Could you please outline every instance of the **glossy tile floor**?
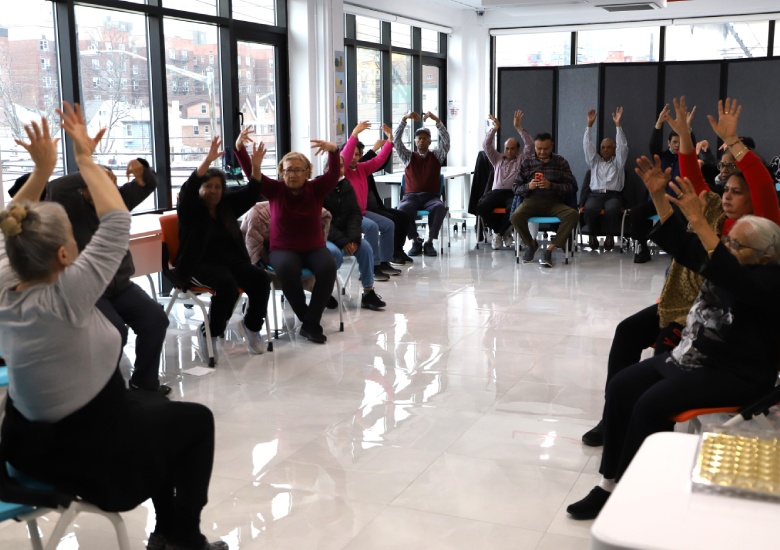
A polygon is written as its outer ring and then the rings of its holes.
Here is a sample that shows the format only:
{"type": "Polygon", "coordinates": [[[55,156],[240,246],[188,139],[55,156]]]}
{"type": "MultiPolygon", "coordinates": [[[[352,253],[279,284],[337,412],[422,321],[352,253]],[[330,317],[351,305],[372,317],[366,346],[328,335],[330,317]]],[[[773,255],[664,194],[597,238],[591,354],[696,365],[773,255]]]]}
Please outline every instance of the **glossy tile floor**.
{"type": "MultiPolygon", "coordinates": [[[[616,323],[626,316],[652,303],[659,294],[668,260],[665,255],[639,266],[626,254],[582,252],[567,266],[558,250],[553,270],[534,264],[516,266],[512,250],[493,251],[488,243],[475,250],[473,233],[455,235],[449,252],[436,259],[419,258],[399,276],[375,286],[389,305],[384,313],[360,309],[355,275],[347,288],[344,333],[338,333],[338,312],[327,310],[323,322],[329,342],[319,346],[283,331],[273,352],[251,357],[234,328],[239,316],[232,319],[227,340],[219,344],[219,367],[201,378],[181,373],[183,369],[202,364],[194,332],[200,314],[176,306],[165,350],[163,380],[174,387],[174,398],[207,404],[216,415],[217,443],[209,504],[203,513],[202,529],[210,539],[228,541],[231,549],[370,550],[410,548],[443,549],[588,549],[590,523],[568,520],[565,505],[584,496],[596,482],[600,451],[582,446],[579,437],[600,417],[607,356],[616,323]]],[[[113,532],[104,518],[82,515],[58,548],[116,548],[113,532]]],[[[142,548],[155,520],[150,501],[124,515],[134,550],[142,548]]],[[[29,548],[24,524],[0,523],[0,548],[29,548]]],[[[58,515],[52,514],[39,521],[45,539],[58,515]]],[[[290,327],[294,320],[288,308],[282,315],[290,327]]],[[[133,357],[132,342],[125,353],[133,357]]]]}

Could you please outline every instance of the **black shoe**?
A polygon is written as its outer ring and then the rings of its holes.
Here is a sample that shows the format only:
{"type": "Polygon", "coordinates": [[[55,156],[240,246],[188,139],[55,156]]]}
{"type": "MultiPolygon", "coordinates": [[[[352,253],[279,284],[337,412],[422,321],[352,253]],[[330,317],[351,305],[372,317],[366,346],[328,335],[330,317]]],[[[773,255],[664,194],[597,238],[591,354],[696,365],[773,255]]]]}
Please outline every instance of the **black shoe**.
{"type": "Polygon", "coordinates": [[[129,390],[139,391],[143,390],[144,391],[157,394],[163,397],[167,397],[172,391],[172,388],[168,386],[163,384],[159,384],[157,388],[150,389],[146,388],[143,388],[139,386],[131,380],[129,382],[129,390]]]}
{"type": "Polygon", "coordinates": [[[223,541],[219,541],[211,542],[204,541],[200,546],[193,547],[189,547],[181,546],[174,544],[170,543],[166,546],[166,550],[229,550],[229,545],[223,541]]]}
{"type": "Polygon", "coordinates": [[[380,270],[388,275],[392,276],[396,276],[401,275],[402,271],[391,266],[389,262],[382,262],[379,266],[380,270]]]}
{"type": "Polygon", "coordinates": [[[307,323],[304,323],[301,327],[299,331],[299,335],[307,339],[312,342],[322,344],[327,341],[327,337],[323,333],[322,329],[319,325],[315,325],[307,323]]]}
{"type": "Polygon", "coordinates": [[[430,257],[434,257],[438,255],[438,254],[432,242],[425,242],[423,246],[423,251],[424,255],[430,257]]]}
{"type": "Polygon", "coordinates": [[[167,539],[164,535],[160,535],[154,532],[150,534],[147,544],[146,550],[165,550],[168,548],[167,539]]]}
{"type": "Polygon", "coordinates": [[[598,238],[594,235],[589,236],[589,248],[594,251],[598,250],[599,246],[598,238]]]}
{"type": "Polygon", "coordinates": [[[361,307],[363,308],[370,309],[376,311],[381,309],[385,307],[386,303],[382,301],[380,296],[373,290],[364,291],[361,301],[361,307]]]}
{"type": "Polygon", "coordinates": [[[339,304],[338,305],[338,301],[335,297],[331,296],[330,296],[328,301],[326,304],[326,308],[329,309],[337,309],[339,304]]]}
{"type": "Polygon", "coordinates": [[[614,242],[614,237],[613,235],[609,235],[605,238],[604,247],[605,251],[610,251],[614,248],[615,240],[614,242]]]}
{"type": "Polygon", "coordinates": [[[568,506],[567,511],[572,518],[578,520],[584,520],[595,519],[606,503],[611,493],[596,485],[586,497],[579,501],[568,506]]]}
{"type": "Polygon", "coordinates": [[[374,267],[374,280],[377,281],[387,281],[391,278],[388,274],[383,271],[379,265],[375,266],[374,267]]]}
{"type": "Polygon", "coordinates": [[[390,263],[396,265],[404,265],[408,263],[413,263],[413,259],[406,254],[406,253],[401,250],[401,251],[395,253],[390,263]]]}
{"type": "Polygon", "coordinates": [[[420,239],[415,239],[413,242],[411,247],[408,253],[408,256],[418,256],[422,254],[423,248],[423,241],[420,239]]]}
{"type": "Polygon", "coordinates": [[[633,262],[636,263],[645,263],[651,260],[651,256],[649,248],[646,244],[639,245],[639,251],[635,255],[633,262]]]}
{"type": "Polygon", "coordinates": [[[595,447],[603,446],[603,440],[604,436],[603,427],[603,420],[600,420],[598,424],[593,428],[587,432],[582,436],[582,441],[586,446],[595,447]]]}

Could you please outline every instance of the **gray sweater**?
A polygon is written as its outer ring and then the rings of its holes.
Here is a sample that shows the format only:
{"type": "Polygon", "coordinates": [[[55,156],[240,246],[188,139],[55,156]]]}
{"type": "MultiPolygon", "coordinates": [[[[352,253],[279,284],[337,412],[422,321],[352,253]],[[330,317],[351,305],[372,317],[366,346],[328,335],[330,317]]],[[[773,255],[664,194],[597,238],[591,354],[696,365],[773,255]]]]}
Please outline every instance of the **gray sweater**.
{"type": "Polygon", "coordinates": [[[93,238],[74,263],[67,267],[54,283],[33,285],[20,292],[14,290],[20,281],[9,265],[4,238],[0,238],[0,346],[9,367],[9,393],[17,410],[29,421],[56,422],[86,405],[102,390],[116,369],[120,353],[121,339],[117,330],[95,307],[118,268],[129,247],[130,213],[118,210],[105,213],[93,238]]]}

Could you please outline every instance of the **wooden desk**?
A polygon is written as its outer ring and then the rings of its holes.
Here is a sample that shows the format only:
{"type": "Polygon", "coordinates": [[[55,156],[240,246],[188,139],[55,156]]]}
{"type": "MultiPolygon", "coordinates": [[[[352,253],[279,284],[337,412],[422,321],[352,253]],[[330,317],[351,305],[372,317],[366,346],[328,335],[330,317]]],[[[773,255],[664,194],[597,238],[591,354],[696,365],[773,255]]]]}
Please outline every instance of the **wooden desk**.
{"type": "Polygon", "coordinates": [[[593,550],[637,549],[706,549],[710,550],[743,548],[748,549],[772,548],[777,546],[776,531],[777,519],[780,515],[780,504],[716,494],[692,492],[690,477],[694,462],[699,436],[672,432],[661,432],[647,438],[593,525],[591,530],[593,550]]]}

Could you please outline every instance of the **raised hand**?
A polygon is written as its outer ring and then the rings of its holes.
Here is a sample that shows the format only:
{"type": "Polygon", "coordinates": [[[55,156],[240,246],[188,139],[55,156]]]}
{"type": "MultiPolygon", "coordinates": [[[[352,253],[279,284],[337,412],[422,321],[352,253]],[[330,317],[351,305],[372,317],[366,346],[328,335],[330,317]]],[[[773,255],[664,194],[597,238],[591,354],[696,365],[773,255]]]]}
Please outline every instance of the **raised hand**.
{"type": "Polygon", "coordinates": [[[702,151],[707,152],[709,149],[709,144],[708,140],[702,140],[698,142],[697,142],[695,148],[696,146],[696,151],[697,155],[702,151]]]}
{"type": "Polygon", "coordinates": [[[421,117],[419,113],[413,112],[411,112],[406,115],[403,118],[404,121],[411,119],[415,121],[419,121],[421,117]]]}
{"type": "Polygon", "coordinates": [[[72,107],[68,102],[63,102],[63,109],[56,109],[62,120],[62,127],[71,138],[76,156],[87,156],[91,157],[99,142],[107,129],[101,128],[93,138],[88,135],[82,111],[80,105],[76,102],[72,107]]]}
{"type": "Polygon", "coordinates": [[[370,129],[371,125],[370,121],[365,120],[367,121],[362,121],[357,124],[353,130],[351,134],[351,135],[357,139],[358,135],[363,131],[367,129],[370,129]]]}
{"type": "Polygon", "coordinates": [[[737,139],[737,133],[738,119],[741,113],[742,106],[738,104],[737,99],[726,98],[725,103],[722,99],[718,103],[718,118],[717,122],[711,115],[707,116],[713,130],[721,140],[730,145],[737,139]]]}
{"type": "Polygon", "coordinates": [[[221,150],[222,143],[222,139],[218,136],[214,136],[211,141],[210,147],[204,162],[210,164],[217,159],[224,155],[224,150],[221,150]]]}
{"type": "Polygon", "coordinates": [[[496,132],[500,127],[500,121],[492,114],[488,114],[488,119],[492,122],[493,126],[493,128],[496,132]]]}
{"type": "Polygon", "coordinates": [[[681,96],[678,101],[677,97],[673,99],[673,103],[675,111],[675,118],[672,118],[671,113],[667,112],[664,119],[676,133],[680,136],[681,140],[686,135],[690,133],[689,130],[688,117],[689,115],[685,101],[685,97],[681,96]]]}
{"type": "Polygon", "coordinates": [[[587,124],[588,128],[592,127],[597,117],[597,111],[594,109],[589,109],[587,113],[587,124]]]}
{"type": "Polygon", "coordinates": [[[435,123],[439,123],[440,119],[434,114],[430,111],[427,111],[423,117],[423,122],[429,119],[433,119],[435,123]]]}
{"type": "Polygon", "coordinates": [[[670,181],[671,175],[671,166],[664,171],[662,168],[660,159],[658,155],[654,155],[654,161],[650,161],[649,157],[643,156],[637,159],[637,167],[635,171],[642,179],[651,195],[661,195],[665,194],[666,185],[670,181]]]}
{"type": "Polygon", "coordinates": [[[708,190],[703,191],[697,196],[695,189],[688,178],[677,177],[676,182],[669,182],[670,189],[678,196],[675,197],[668,193],[667,197],[668,201],[677,205],[690,223],[694,224],[700,221],[704,218],[703,202],[708,190]]]}
{"type": "Polygon", "coordinates": [[[338,152],[338,146],[331,142],[324,140],[315,140],[313,139],[309,141],[312,143],[312,148],[317,150],[315,151],[315,155],[319,155],[334,152],[338,152]]]}
{"type": "Polygon", "coordinates": [[[694,105],[690,112],[687,115],[686,119],[688,126],[689,132],[692,125],[692,121],[693,121],[696,110],[696,106],[694,105]]]}
{"type": "Polygon", "coordinates": [[[524,112],[521,110],[516,110],[514,113],[513,120],[513,124],[516,130],[520,131],[521,129],[522,131],[522,120],[524,116],[524,112]]]}
{"type": "Polygon", "coordinates": [[[253,143],[253,140],[249,136],[253,129],[251,126],[246,126],[240,133],[235,142],[235,150],[239,151],[243,149],[247,143],[253,143]]]}
{"type": "Polygon", "coordinates": [[[623,107],[619,105],[616,109],[616,111],[612,113],[612,117],[613,121],[614,122],[616,127],[620,127],[622,122],[623,111],[623,107]]]}
{"type": "MultiPolygon", "coordinates": [[[[392,130],[387,124],[383,124],[381,129],[384,134],[388,140],[392,142],[393,139],[392,130]]],[[[384,144],[384,139],[383,142],[382,144],[384,144]]]]}
{"type": "Polygon", "coordinates": [[[142,177],[143,175],[144,166],[136,159],[132,159],[128,164],[126,170],[126,176],[128,180],[133,179],[137,181],[143,187],[145,184],[142,177]]]}
{"type": "Polygon", "coordinates": [[[659,114],[655,127],[657,129],[661,129],[666,118],[669,112],[669,104],[667,103],[663,108],[659,114]]]}
{"type": "Polygon", "coordinates": [[[47,171],[51,173],[56,165],[58,153],[58,148],[59,138],[51,139],[47,118],[43,117],[40,126],[34,121],[29,125],[25,125],[24,128],[31,143],[26,143],[16,139],[14,141],[28,152],[36,167],[47,171]]]}

